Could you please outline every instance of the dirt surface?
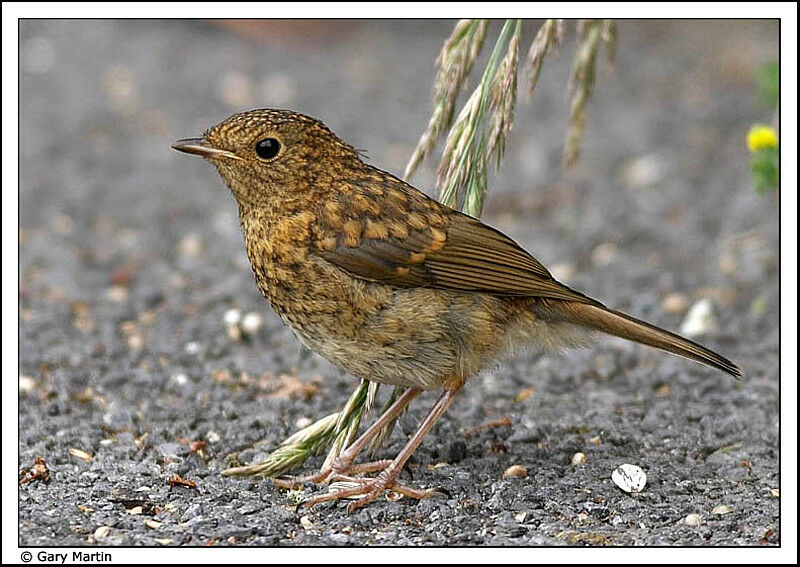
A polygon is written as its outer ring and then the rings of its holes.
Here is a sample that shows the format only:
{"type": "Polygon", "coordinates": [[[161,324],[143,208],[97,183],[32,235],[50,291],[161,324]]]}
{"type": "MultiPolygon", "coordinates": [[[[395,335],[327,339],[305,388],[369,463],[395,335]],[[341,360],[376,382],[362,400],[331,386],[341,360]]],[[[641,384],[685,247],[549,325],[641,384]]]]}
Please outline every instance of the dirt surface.
{"type": "MultiPolygon", "coordinates": [[[[294,514],[271,481],[230,480],[219,475],[232,461],[255,462],[304,422],[340,408],[356,381],[302,348],[258,294],[244,252],[233,199],[209,165],[170,150],[170,141],[197,134],[232,113],[254,107],[287,107],[319,117],[344,139],[368,152],[370,162],[399,175],[429,116],[435,58],[452,22],[369,22],[225,27],[204,22],[23,21],[21,27],[20,415],[19,469],[30,469],[39,455],[49,466],[49,480],[20,485],[20,545],[772,545],[780,542],[778,444],[778,247],[776,198],[756,195],[750,186],[744,135],[752,121],[770,122],[771,112],[757,105],[754,78],[761,64],[777,57],[777,26],[769,22],[620,22],[617,66],[600,65],[581,162],[566,174],[559,163],[569,104],[565,93],[575,34],[545,67],[532,101],[522,96],[502,172],[493,176],[485,220],[511,235],[570,285],[613,306],[677,331],[692,303],[705,298],[713,304],[716,324],[697,338],[742,365],[743,381],[661,353],[608,338],[589,350],[559,354],[522,353],[474,380],[416,453],[411,468],[414,486],[443,487],[448,493],[423,502],[382,500],[348,517],[344,502],[294,514]],[[648,475],[644,492],[628,495],[612,484],[611,473],[622,463],[638,464],[648,475]],[[225,314],[234,308],[250,316],[254,331],[237,339],[226,327],[225,314]],[[516,464],[527,468],[527,477],[502,479],[505,469],[516,464]],[[169,485],[174,474],[195,482],[194,488],[169,485]],[[571,464],[579,451],[586,463],[571,464]]],[[[402,419],[383,455],[394,455],[435,398],[429,392],[402,419]]],[[[429,164],[412,181],[430,192],[435,164],[429,164]]],[[[535,26],[527,23],[525,46],[535,26]]]]}

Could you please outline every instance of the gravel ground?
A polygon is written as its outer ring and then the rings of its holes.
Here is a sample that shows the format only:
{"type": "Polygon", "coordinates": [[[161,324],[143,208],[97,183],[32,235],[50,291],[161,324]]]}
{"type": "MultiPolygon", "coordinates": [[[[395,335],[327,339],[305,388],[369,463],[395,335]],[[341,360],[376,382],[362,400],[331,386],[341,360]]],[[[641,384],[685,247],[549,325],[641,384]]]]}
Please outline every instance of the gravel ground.
{"type": "MultiPolygon", "coordinates": [[[[256,461],[305,421],[338,409],[355,386],[354,379],[302,348],[259,296],[246,260],[233,201],[210,166],[170,150],[170,141],[200,132],[233,112],[255,107],[288,107],[319,117],[383,168],[399,174],[428,119],[436,53],[452,22],[352,22],[266,26],[255,34],[202,22],[39,21],[21,23],[20,358],[19,468],[31,468],[37,456],[45,458],[51,478],[20,485],[19,540],[21,545],[774,545],[780,542],[778,383],[778,247],[776,199],[753,194],[743,137],[752,121],[770,121],[770,111],[757,106],[753,78],[762,63],[777,57],[777,25],[770,22],[620,22],[617,67],[600,66],[581,162],[566,174],[559,164],[568,107],[565,91],[573,42],[547,62],[532,102],[522,97],[503,170],[492,178],[486,221],[512,235],[570,285],[615,307],[677,330],[692,303],[707,298],[716,314],[701,340],[741,364],[746,379],[736,383],[718,372],[638,346],[607,339],[594,348],[562,355],[520,354],[473,381],[413,457],[413,484],[442,487],[449,493],[423,502],[382,500],[349,517],[340,503],[294,514],[272,482],[226,479],[218,474],[233,461],[256,461]],[[626,495],[611,482],[611,472],[623,462],[640,465],[649,478],[644,492],[626,495]],[[226,328],[225,313],[234,308],[249,316],[254,329],[238,338],[226,328]],[[502,478],[511,464],[527,468],[527,478],[502,478]],[[175,473],[196,483],[195,489],[168,484],[175,473]],[[570,464],[579,451],[586,463],[570,464]]],[[[383,454],[394,455],[434,398],[430,392],[406,415],[383,454]]],[[[434,164],[413,179],[422,188],[432,188],[434,164]]]]}

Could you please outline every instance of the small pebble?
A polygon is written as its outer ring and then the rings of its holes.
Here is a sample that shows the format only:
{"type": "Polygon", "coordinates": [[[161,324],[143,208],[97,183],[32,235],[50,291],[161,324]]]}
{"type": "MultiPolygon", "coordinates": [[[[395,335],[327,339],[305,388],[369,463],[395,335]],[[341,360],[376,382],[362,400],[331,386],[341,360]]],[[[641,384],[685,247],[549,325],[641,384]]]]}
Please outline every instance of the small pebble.
{"type": "Polygon", "coordinates": [[[188,343],[185,345],[185,351],[189,354],[197,354],[200,350],[200,345],[197,341],[193,341],[188,343]]]}
{"type": "Polygon", "coordinates": [[[523,402],[530,397],[535,394],[535,389],[531,386],[520,391],[515,398],[517,402],[523,402]]]}
{"type": "Polygon", "coordinates": [[[93,535],[94,539],[99,541],[105,539],[109,535],[111,528],[108,526],[100,526],[95,530],[93,535]]]}
{"type": "Polygon", "coordinates": [[[685,312],[688,306],[688,301],[685,295],[678,293],[670,293],[663,298],[661,304],[663,310],[669,314],[676,315],[685,312]]]}
{"type": "Polygon", "coordinates": [[[628,187],[635,188],[644,188],[657,186],[665,177],[667,173],[667,168],[665,163],[663,157],[656,154],[645,154],[634,158],[624,165],[621,174],[622,180],[628,187]]]}
{"type": "Polygon", "coordinates": [[[403,494],[400,493],[395,491],[390,490],[385,493],[385,497],[387,500],[392,502],[397,501],[403,498],[403,494]]]}
{"type": "Polygon", "coordinates": [[[206,441],[209,443],[216,443],[220,441],[221,439],[220,435],[216,432],[212,430],[206,434],[206,441]]]}
{"type": "Polygon", "coordinates": [[[240,328],[236,325],[227,325],[226,328],[226,332],[231,341],[237,342],[237,341],[241,340],[242,333],[240,328]]]}
{"type": "Polygon", "coordinates": [[[262,325],[262,319],[260,315],[254,312],[250,312],[245,315],[242,320],[241,325],[242,331],[246,334],[251,336],[256,334],[260,329],[262,325]]]}
{"type": "Polygon", "coordinates": [[[19,392],[26,394],[32,392],[35,387],[36,383],[32,377],[24,375],[19,375],[19,392]]]}
{"type": "Polygon", "coordinates": [[[241,320],[241,311],[238,309],[229,309],[224,313],[223,320],[225,324],[230,326],[234,326],[239,324],[241,320]]]}
{"type": "Polygon", "coordinates": [[[189,233],[180,240],[177,247],[179,256],[186,258],[197,258],[202,254],[204,246],[203,239],[199,234],[193,233],[189,233]]]}
{"type": "Polygon", "coordinates": [[[718,515],[722,515],[727,514],[732,512],[732,508],[726,505],[718,505],[712,510],[712,514],[718,515]]]}
{"type": "Polygon", "coordinates": [[[581,452],[578,452],[573,455],[571,462],[573,466],[578,466],[583,464],[587,462],[587,458],[585,454],[581,452]]]}
{"type": "Polygon", "coordinates": [[[519,465],[512,465],[505,470],[503,474],[503,479],[514,478],[526,478],[528,473],[526,467],[519,465]]]}
{"type": "Polygon", "coordinates": [[[171,378],[172,381],[179,386],[183,386],[188,382],[188,378],[186,374],[180,373],[176,374],[174,374],[171,378]]]}
{"type": "Polygon", "coordinates": [[[628,493],[637,493],[642,491],[645,487],[647,478],[645,472],[638,466],[630,464],[623,464],[616,468],[611,475],[612,480],[619,488],[628,493]]]}
{"type": "Polygon", "coordinates": [[[144,525],[149,528],[155,530],[159,529],[162,525],[161,522],[156,521],[151,519],[148,519],[144,521],[144,525]]]}
{"type": "Polygon", "coordinates": [[[109,300],[115,303],[125,303],[128,299],[128,291],[126,287],[120,285],[111,286],[107,291],[106,295],[109,300]]]}
{"type": "Polygon", "coordinates": [[[69,454],[73,456],[86,462],[90,462],[92,460],[92,456],[88,453],[80,449],[74,448],[69,449],[69,454]]]}
{"type": "Polygon", "coordinates": [[[615,244],[608,242],[604,242],[595,247],[591,254],[591,261],[596,266],[606,266],[612,263],[617,253],[617,248],[615,244]]]}
{"type": "Polygon", "coordinates": [[[772,497],[777,498],[781,497],[780,496],[779,490],[778,488],[774,488],[769,490],[772,497]]]}
{"type": "Polygon", "coordinates": [[[698,527],[701,523],[701,515],[694,513],[687,515],[684,519],[684,523],[688,526],[693,527],[698,527]]]}
{"type": "Polygon", "coordinates": [[[709,298],[703,298],[692,305],[687,314],[680,328],[681,333],[689,337],[694,337],[702,335],[715,330],[718,326],[714,314],[713,304],[709,298]]]}
{"type": "Polygon", "coordinates": [[[296,428],[301,429],[302,429],[310,425],[311,425],[312,421],[310,418],[306,417],[301,417],[296,421],[295,426],[296,428]]]}
{"type": "Polygon", "coordinates": [[[311,521],[309,517],[310,516],[302,516],[300,519],[300,523],[304,529],[308,530],[314,527],[314,525],[311,521]]]}

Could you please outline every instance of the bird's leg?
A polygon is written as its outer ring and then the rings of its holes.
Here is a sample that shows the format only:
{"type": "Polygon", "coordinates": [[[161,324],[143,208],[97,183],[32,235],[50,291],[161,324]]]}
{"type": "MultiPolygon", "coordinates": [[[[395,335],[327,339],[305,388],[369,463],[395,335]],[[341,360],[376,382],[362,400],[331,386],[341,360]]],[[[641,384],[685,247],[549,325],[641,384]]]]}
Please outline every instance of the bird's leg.
{"type": "Polygon", "coordinates": [[[392,420],[401,414],[408,404],[420,394],[422,390],[418,388],[409,388],[346,450],[328,466],[314,474],[300,477],[292,477],[284,479],[277,478],[272,480],[277,487],[292,488],[305,482],[321,483],[333,476],[371,472],[382,470],[391,465],[392,461],[388,460],[383,460],[354,465],[353,461],[374,437],[392,420]]]}
{"type": "Polygon", "coordinates": [[[459,388],[446,390],[434,405],[417,430],[393,461],[374,478],[359,481],[360,486],[355,487],[316,496],[301,503],[302,506],[311,506],[323,502],[342,498],[361,497],[348,506],[348,513],[368,504],[373,501],[386,490],[390,489],[413,498],[427,498],[436,491],[431,489],[425,490],[414,489],[397,483],[397,478],[406,462],[436,422],[452,403],[460,390],[459,388]]]}

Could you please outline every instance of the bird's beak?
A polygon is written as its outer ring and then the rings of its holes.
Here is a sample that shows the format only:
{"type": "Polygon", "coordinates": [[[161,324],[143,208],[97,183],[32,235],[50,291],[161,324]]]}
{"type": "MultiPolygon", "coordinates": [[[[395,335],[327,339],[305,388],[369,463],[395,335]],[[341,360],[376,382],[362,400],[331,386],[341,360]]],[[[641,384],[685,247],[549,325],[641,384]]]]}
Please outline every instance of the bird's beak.
{"type": "Polygon", "coordinates": [[[238,156],[228,151],[213,147],[208,141],[203,138],[188,138],[179,140],[171,145],[172,148],[179,151],[211,159],[216,158],[223,158],[240,159],[238,156]]]}

